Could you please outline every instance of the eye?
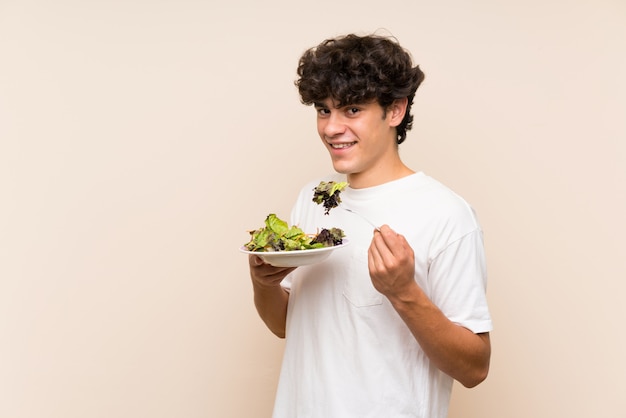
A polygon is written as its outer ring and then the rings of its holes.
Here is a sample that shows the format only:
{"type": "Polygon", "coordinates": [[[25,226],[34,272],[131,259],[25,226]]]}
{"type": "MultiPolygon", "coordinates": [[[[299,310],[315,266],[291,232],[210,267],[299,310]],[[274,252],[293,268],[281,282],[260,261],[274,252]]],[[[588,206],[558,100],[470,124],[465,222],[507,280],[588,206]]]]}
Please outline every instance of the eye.
{"type": "Polygon", "coordinates": [[[316,110],[319,116],[327,116],[329,113],[330,115],[330,110],[326,108],[318,107],[320,108],[316,108],[316,110]]]}
{"type": "Polygon", "coordinates": [[[356,107],[351,107],[347,108],[347,113],[350,115],[355,115],[360,112],[360,108],[356,107]]]}

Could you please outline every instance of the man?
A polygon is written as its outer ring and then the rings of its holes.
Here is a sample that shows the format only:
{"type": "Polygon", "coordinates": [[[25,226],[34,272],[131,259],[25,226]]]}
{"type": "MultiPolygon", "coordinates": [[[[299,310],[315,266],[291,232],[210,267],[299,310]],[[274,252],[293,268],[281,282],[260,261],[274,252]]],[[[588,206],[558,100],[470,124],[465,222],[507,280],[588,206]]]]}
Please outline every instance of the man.
{"type": "Polygon", "coordinates": [[[485,297],[486,277],[482,232],[470,206],[456,194],[422,172],[415,172],[402,162],[398,150],[412,124],[411,108],[414,95],[424,76],[418,66],[413,66],[410,55],[394,40],[382,37],[349,35],[325,41],[304,53],[299,62],[297,86],[303,103],[316,107],[318,133],[337,173],[313,181],[301,190],[290,221],[307,232],[335,226],[343,229],[350,243],[319,264],[294,268],[276,268],[251,255],[249,261],[256,308],[269,329],[278,336],[287,338],[274,412],[274,418],[413,417],[435,418],[446,417],[453,379],[470,388],[485,380],[489,369],[491,320],[485,297]],[[348,181],[349,187],[341,193],[341,204],[326,215],[322,207],[312,202],[313,190],[320,180],[348,181]],[[383,226],[375,230],[359,216],[340,209],[344,206],[383,226]]]}

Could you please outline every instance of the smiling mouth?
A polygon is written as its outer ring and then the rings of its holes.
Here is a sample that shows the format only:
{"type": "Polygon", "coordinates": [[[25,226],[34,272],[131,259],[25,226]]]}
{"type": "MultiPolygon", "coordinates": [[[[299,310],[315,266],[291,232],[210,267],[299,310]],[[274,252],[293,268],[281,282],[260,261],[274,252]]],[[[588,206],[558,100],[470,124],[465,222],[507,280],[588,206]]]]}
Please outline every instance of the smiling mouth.
{"type": "Polygon", "coordinates": [[[341,143],[329,144],[331,148],[336,149],[343,149],[348,148],[354,145],[357,142],[352,142],[350,143],[341,143]]]}

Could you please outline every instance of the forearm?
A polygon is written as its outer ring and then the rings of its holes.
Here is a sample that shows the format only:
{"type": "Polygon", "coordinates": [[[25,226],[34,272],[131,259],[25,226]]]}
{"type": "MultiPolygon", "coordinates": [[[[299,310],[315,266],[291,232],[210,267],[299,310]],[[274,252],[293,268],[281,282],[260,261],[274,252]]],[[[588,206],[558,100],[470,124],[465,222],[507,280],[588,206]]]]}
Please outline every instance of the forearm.
{"type": "Polygon", "coordinates": [[[409,291],[396,298],[390,297],[389,299],[396,310],[408,327],[430,360],[441,370],[467,387],[472,387],[477,385],[485,379],[488,373],[491,348],[488,333],[476,334],[469,330],[452,322],[430,301],[417,284],[409,291]]]}
{"type": "Polygon", "coordinates": [[[280,286],[263,286],[253,281],[254,301],[258,314],[270,330],[276,335],[281,338],[285,338],[286,320],[287,308],[289,295],[287,291],[280,286]]]}

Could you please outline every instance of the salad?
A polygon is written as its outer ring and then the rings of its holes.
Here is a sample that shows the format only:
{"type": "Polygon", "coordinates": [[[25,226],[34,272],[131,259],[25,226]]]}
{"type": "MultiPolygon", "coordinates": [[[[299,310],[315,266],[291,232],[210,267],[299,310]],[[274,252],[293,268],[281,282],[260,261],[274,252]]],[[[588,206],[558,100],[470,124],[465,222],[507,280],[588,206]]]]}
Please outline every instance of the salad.
{"type": "Polygon", "coordinates": [[[251,240],[243,246],[249,251],[265,252],[278,251],[292,251],[303,250],[334,246],[342,244],[345,233],[339,228],[323,229],[314,235],[306,234],[303,230],[296,226],[289,226],[287,222],[281,219],[274,214],[269,214],[265,220],[265,227],[251,231],[250,230],[251,240]]]}
{"type": "Polygon", "coordinates": [[[341,201],[340,192],[348,186],[348,182],[337,182],[331,181],[327,182],[321,181],[319,185],[314,190],[313,202],[324,205],[325,210],[325,214],[328,215],[331,209],[337,207],[341,201]]]}

